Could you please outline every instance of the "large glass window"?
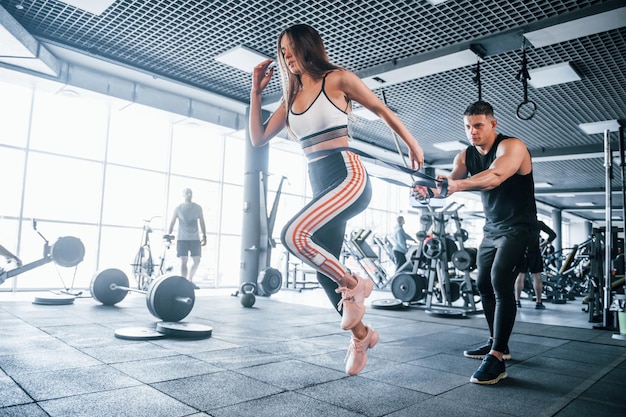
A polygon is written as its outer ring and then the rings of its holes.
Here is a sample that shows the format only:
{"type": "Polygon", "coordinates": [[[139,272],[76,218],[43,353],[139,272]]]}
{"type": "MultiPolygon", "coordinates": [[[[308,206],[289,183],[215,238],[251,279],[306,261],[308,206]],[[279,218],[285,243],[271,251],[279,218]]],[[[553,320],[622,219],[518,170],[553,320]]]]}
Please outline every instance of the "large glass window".
{"type": "MultiPolygon", "coordinates": [[[[202,206],[207,229],[207,243],[202,249],[202,261],[194,280],[204,286],[239,286],[243,209],[243,186],[246,145],[243,133],[134,103],[126,103],[93,93],[70,97],[60,92],[63,86],[41,90],[2,84],[3,100],[0,104],[0,170],[5,198],[0,199],[0,232],[3,244],[27,263],[43,258],[46,239],[50,248],[63,237],[78,237],[85,247],[84,259],[74,268],[61,267],[51,262],[24,273],[0,289],[56,289],[72,286],[86,289],[96,272],[108,268],[120,269],[133,280],[132,262],[141,243],[144,223],[150,220],[153,261],[164,255],[165,270],[180,271],[174,244],[165,252],[161,236],[167,232],[175,207],[183,201],[182,189],[193,189],[193,200],[202,206]],[[33,229],[32,219],[37,219],[37,230],[33,229]]],[[[272,266],[281,268],[285,258],[279,235],[287,221],[309,201],[311,194],[307,173],[307,161],[297,143],[276,137],[269,145],[267,215],[271,210],[281,178],[286,177],[281,192],[272,235],[278,245],[271,253],[272,266]]],[[[398,215],[402,214],[406,221],[405,228],[412,236],[423,227],[420,220],[425,208],[412,207],[408,190],[372,176],[373,200],[365,211],[348,222],[346,233],[361,229],[372,230],[371,236],[391,236],[398,215]]],[[[478,246],[483,222],[480,199],[456,194],[443,204],[457,201],[463,205],[463,225],[470,237],[465,246],[478,246]]],[[[447,232],[455,233],[454,225],[447,232]]]]}

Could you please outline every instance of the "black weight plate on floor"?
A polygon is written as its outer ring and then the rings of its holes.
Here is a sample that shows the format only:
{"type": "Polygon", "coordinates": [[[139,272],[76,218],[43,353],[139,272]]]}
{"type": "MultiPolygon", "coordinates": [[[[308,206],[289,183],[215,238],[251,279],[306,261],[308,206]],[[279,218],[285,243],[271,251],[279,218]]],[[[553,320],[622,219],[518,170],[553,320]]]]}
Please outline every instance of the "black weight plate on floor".
{"type": "Polygon", "coordinates": [[[159,332],[153,327],[124,327],[126,328],[115,329],[115,337],[122,339],[131,340],[151,340],[160,339],[166,337],[167,335],[163,333],[159,332]]]}
{"type": "Polygon", "coordinates": [[[187,338],[199,339],[211,337],[213,328],[207,325],[199,323],[179,322],[159,322],[156,326],[157,331],[172,337],[187,338]]]}
{"type": "Polygon", "coordinates": [[[93,298],[104,305],[113,305],[123,300],[126,296],[128,292],[127,290],[118,289],[114,290],[111,289],[111,284],[124,287],[129,287],[129,280],[126,274],[121,270],[114,268],[110,268],[97,272],[93,277],[90,286],[90,291],[93,298]]]}
{"type": "Polygon", "coordinates": [[[258,287],[260,295],[269,295],[277,293],[281,289],[282,285],[282,275],[280,271],[275,268],[269,267],[260,271],[259,275],[257,280],[259,284],[258,287]]]}
{"type": "Polygon", "coordinates": [[[50,294],[52,295],[41,296],[37,296],[32,303],[39,305],[66,305],[73,304],[76,297],[71,295],[64,295],[50,294]]]}
{"type": "Polygon", "coordinates": [[[164,275],[153,281],[148,288],[146,296],[146,302],[148,309],[152,315],[164,321],[171,322],[179,321],[186,317],[192,310],[195,300],[195,296],[194,285],[184,277],[175,275],[164,275]],[[190,300],[190,304],[177,300],[177,298],[184,298],[190,300]]]}
{"type": "Polygon", "coordinates": [[[375,300],[371,302],[372,308],[378,309],[397,310],[404,309],[405,307],[401,300],[395,299],[378,299],[380,300],[375,300]]]}

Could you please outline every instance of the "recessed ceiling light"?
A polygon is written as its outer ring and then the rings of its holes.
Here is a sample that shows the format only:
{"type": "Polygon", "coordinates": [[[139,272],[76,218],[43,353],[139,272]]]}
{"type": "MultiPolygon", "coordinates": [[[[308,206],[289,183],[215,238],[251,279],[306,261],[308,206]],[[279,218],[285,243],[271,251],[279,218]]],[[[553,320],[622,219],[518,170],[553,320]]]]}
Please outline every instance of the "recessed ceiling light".
{"type": "Polygon", "coordinates": [[[99,15],[105,11],[109,6],[115,2],[115,0],[59,0],[62,2],[86,11],[95,15],[99,15]]]}
{"type": "Polygon", "coordinates": [[[595,206],[595,203],[591,202],[576,202],[575,205],[581,207],[590,207],[595,206]]]}
{"type": "Polygon", "coordinates": [[[552,187],[552,184],[548,182],[537,182],[539,183],[535,183],[535,188],[548,188],[552,187]]]}
{"type": "Polygon", "coordinates": [[[220,62],[248,73],[252,73],[255,66],[265,60],[270,58],[245,46],[241,45],[233,48],[223,53],[216,56],[215,59],[220,62]]]}
{"type": "Polygon", "coordinates": [[[580,81],[581,79],[579,75],[569,62],[556,64],[530,70],[529,71],[530,78],[528,82],[533,88],[538,88],[575,81],[580,81]]]}
{"type": "Polygon", "coordinates": [[[602,133],[607,130],[614,132],[619,130],[620,125],[618,120],[609,120],[605,121],[579,124],[579,128],[589,135],[594,134],[602,133]]]}
{"type": "Polygon", "coordinates": [[[570,193],[557,193],[552,195],[553,197],[564,198],[569,198],[576,197],[576,194],[570,193]]]}
{"type": "MultiPolygon", "coordinates": [[[[362,81],[371,89],[392,85],[443,72],[458,68],[476,64],[477,60],[477,55],[469,49],[464,50],[425,60],[404,66],[396,69],[392,69],[372,75],[366,75],[362,77],[362,81]]],[[[424,54],[425,57],[431,54],[424,54]]]]}
{"type": "Polygon", "coordinates": [[[447,142],[442,142],[434,143],[433,146],[441,150],[449,152],[465,150],[468,146],[468,144],[466,144],[460,141],[449,141],[447,142]]]}
{"type": "Polygon", "coordinates": [[[379,117],[368,109],[364,107],[358,107],[353,110],[353,114],[357,115],[356,116],[364,119],[374,121],[372,120],[377,120],[380,118],[379,117]]]}
{"type": "Polygon", "coordinates": [[[625,26],[626,22],[626,7],[622,7],[617,9],[589,16],[559,24],[535,31],[526,33],[523,36],[532,43],[533,47],[542,47],[602,32],[605,32],[625,26]]]}

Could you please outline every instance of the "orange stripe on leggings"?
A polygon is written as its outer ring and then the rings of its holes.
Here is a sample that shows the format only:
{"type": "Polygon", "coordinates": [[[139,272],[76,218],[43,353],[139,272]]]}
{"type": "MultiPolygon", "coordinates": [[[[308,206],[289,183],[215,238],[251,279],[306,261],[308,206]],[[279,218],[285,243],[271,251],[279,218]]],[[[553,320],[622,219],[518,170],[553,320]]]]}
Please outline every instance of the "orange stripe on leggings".
{"type": "MultiPolygon", "coordinates": [[[[332,196],[325,201],[319,200],[320,205],[315,207],[304,219],[297,224],[292,234],[292,241],[296,246],[296,251],[304,256],[312,262],[310,254],[316,254],[322,252],[330,256],[330,254],[307,243],[311,242],[310,237],[314,232],[338,211],[337,208],[342,208],[350,204],[361,195],[367,178],[365,171],[357,155],[351,153],[347,153],[348,162],[347,167],[349,173],[351,173],[346,184],[331,191],[332,196]],[[306,236],[304,246],[297,246],[301,239],[295,239],[294,237],[299,235],[306,236]],[[311,233],[305,233],[308,229],[311,233]],[[344,190],[349,190],[345,194],[344,190]]],[[[336,280],[343,278],[345,274],[345,269],[335,257],[331,257],[325,256],[326,260],[323,264],[314,268],[336,280]]]]}

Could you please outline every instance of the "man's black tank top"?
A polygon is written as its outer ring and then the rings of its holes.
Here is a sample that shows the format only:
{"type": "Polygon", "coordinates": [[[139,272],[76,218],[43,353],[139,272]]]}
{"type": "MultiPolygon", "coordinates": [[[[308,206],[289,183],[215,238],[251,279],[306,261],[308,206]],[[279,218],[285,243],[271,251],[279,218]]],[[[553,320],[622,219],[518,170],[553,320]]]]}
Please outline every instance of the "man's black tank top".
{"type": "MultiPolygon", "coordinates": [[[[514,174],[493,190],[481,191],[481,197],[486,220],[483,230],[486,236],[491,237],[522,233],[528,233],[535,227],[537,220],[537,213],[534,192],[534,183],[532,171],[526,175],[514,174]]],[[[486,155],[481,155],[474,146],[469,146],[466,150],[466,165],[470,175],[475,175],[488,169],[495,159],[498,146],[502,141],[511,137],[498,134],[494,144],[486,155]]]]}

